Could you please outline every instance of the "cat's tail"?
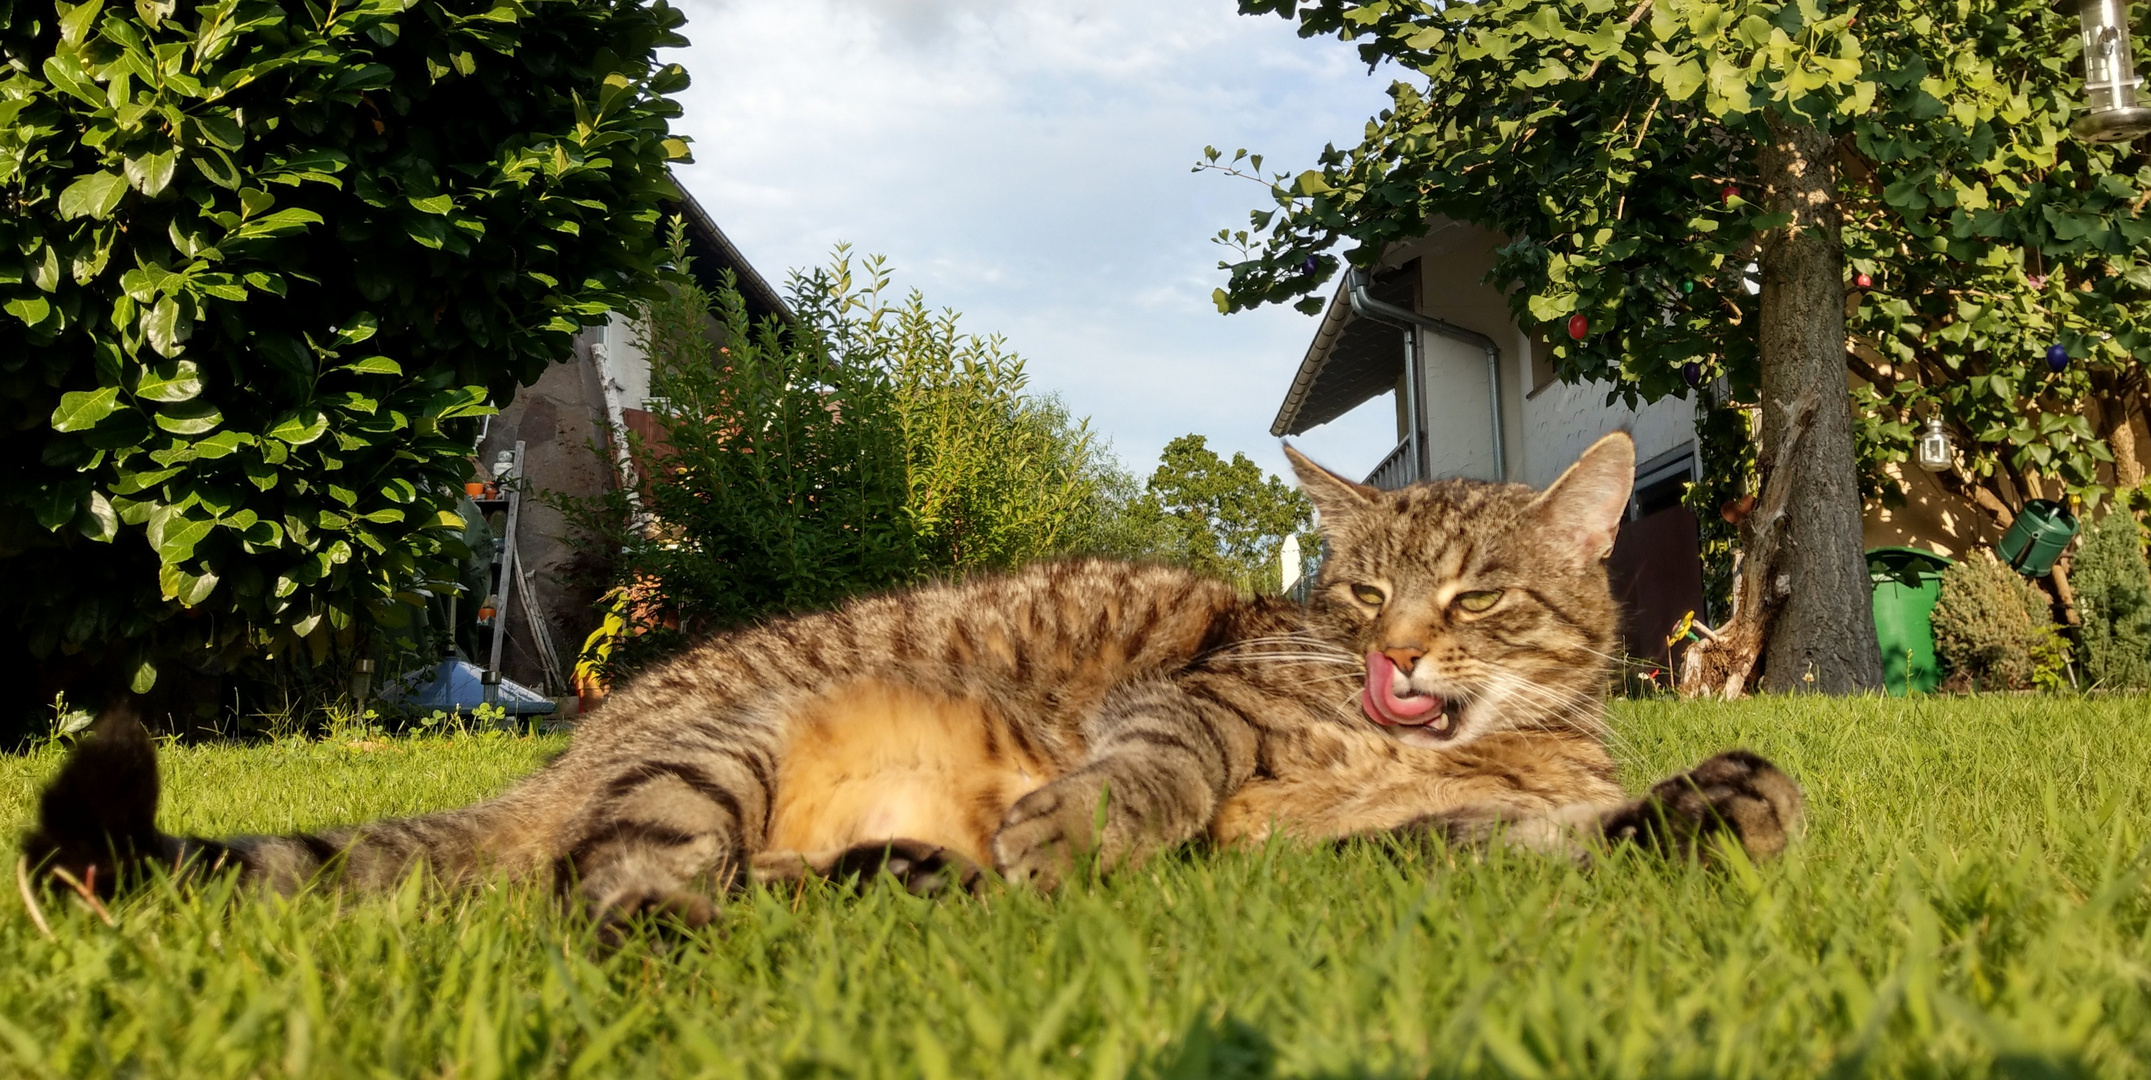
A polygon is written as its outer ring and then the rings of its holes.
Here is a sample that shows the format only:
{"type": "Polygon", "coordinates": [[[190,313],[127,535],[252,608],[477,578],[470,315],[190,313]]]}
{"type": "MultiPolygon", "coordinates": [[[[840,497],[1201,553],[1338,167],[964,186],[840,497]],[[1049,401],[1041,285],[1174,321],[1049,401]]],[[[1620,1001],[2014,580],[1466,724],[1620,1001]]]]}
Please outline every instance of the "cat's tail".
{"type": "Polygon", "coordinates": [[[362,890],[387,890],[421,865],[437,878],[453,880],[488,874],[526,876],[551,864],[561,802],[544,772],[495,799],[451,811],[289,836],[249,836],[209,839],[168,835],[156,826],[159,780],[154,743],[128,706],[108,708],[41,795],[37,827],[23,840],[23,855],[37,872],[110,897],[122,879],[132,880],[154,866],[184,877],[233,868],[267,888],[289,894],[321,877],[362,890]]]}

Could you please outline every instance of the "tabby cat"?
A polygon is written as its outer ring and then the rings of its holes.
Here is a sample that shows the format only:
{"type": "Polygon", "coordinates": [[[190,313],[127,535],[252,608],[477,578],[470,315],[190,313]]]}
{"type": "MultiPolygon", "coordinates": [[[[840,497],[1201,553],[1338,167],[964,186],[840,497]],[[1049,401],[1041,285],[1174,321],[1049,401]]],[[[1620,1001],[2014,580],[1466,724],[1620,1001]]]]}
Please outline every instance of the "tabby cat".
{"type": "Polygon", "coordinates": [[[420,863],[442,878],[549,875],[602,922],[662,911],[695,925],[711,917],[711,900],[746,878],[889,871],[919,891],[972,881],[982,865],[1011,880],[1049,886],[1085,851],[1118,865],[1203,837],[1229,845],[1280,833],[1310,840],[1405,830],[1582,851],[1610,839],[1705,854],[1715,842],[1741,843],[1755,857],[1776,853],[1799,821],[1800,791],[1752,753],[1725,753],[1631,801],[1615,782],[1602,715],[1616,612],[1603,567],[1630,492],[1633,443],[1618,433],[1598,442],[1549,489],[1451,479],[1387,492],[1352,483],[1287,450],[1324,528],[1329,553],[1308,604],[1239,596],[1230,585],[1177,569],[1095,560],[1054,561],[1002,576],[915,588],[718,636],[641,676],[582,724],[563,756],[499,797],[462,809],[287,837],[176,839],[155,829],[156,767],[147,737],[132,720],[104,720],[46,790],[29,858],[102,888],[114,880],[113,854],[183,867],[234,865],[267,888],[290,892],[323,875],[359,888],[386,888],[420,863]]]}

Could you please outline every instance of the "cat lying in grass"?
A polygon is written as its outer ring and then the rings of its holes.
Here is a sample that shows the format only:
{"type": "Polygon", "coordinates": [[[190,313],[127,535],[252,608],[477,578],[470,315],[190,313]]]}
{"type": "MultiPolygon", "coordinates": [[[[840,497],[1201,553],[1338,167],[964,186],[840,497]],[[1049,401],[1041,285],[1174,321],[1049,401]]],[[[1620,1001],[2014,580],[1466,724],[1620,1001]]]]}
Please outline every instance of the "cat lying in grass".
{"type": "Polygon", "coordinates": [[[918,892],[974,883],[986,866],[1005,879],[1050,887],[1085,854],[1117,867],[1195,839],[1248,844],[1278,833],[1313,841],[1402,830],[1470,843],[1493,837],[1565,853],[1623,841],[1690,856],[1732,843],[1758,859],[1777,853],[1800,822],[1800,790],[1764,759],[1735,750],[1631,798],[1616,784],[1602,717],[1617,615],[1603,566],[1631,492],[1633,443],[1619,433],[1601,440],[1548,489],[1454,479],[1383,492],[1347,481],[1287,450],[1322,523],[1328,553],[1308,604],[1238,596],[1232,586],[1179,569],[1096,560],[1049,562],[1002,576],[923,586],[716,636],[639,677],[581,725],[563,756],[502,795],[470,807],[290,836],[179,839],[156,829],[156,761],[145,731],[123,712],[105,717],[49,786],[25,850],[33,865],[103,891],[137,861],[193,872],[223,866],[285,893],[323,878],[357,889],[386,889],[420,864],[441,879],[548,876],[603,924],[661,912],[698,926],[743,879],[890,872],[918,892]]]}

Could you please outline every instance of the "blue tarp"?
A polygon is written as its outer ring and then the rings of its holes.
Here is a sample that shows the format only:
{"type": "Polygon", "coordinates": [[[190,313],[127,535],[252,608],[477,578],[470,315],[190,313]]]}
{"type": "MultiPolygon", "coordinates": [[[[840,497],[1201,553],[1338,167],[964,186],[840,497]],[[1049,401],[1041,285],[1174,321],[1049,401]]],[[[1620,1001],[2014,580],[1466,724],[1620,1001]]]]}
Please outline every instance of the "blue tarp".
{"type": "MultiPolygon", "coordinates": [[[[411,673],[384,688],[382,696],[385,700],[416,710],[471,711],[484,702],[483,670],[474,664],[458,659],[445,659],[434,667],[411,673]]],[[[556,705],[541,694],[523,685],[504,678],[499,686],[495,704],[511,715],[541,715],[555,712],[556,705]]]]}

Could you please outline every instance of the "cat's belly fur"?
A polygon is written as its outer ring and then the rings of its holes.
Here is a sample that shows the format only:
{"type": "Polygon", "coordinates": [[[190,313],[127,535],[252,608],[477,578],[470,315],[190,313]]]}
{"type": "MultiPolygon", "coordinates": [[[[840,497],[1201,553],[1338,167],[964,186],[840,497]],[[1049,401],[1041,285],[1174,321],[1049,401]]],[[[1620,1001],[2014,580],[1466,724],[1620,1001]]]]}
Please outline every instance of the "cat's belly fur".
{"type": "Polygon", "coordinates": [[[787,715],[765,852],[827,853],[892,839],[925,841],[949,847],[984,865],[992,865],[991,840],[1011,804],[1056,777],[1056,769],[1021,748],[1002,719],[977,701],[939,697],[888,683],[851,683],[804,702],[787,715]]]}

